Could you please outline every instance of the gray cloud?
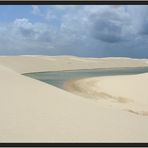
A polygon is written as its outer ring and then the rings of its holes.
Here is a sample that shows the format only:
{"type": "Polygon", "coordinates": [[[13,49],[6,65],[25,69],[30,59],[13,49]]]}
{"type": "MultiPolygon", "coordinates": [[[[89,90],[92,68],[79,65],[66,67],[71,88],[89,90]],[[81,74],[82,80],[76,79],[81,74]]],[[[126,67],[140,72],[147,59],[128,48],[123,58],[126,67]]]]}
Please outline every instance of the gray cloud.
{"type": "Polygon", "coordinates": [[[6,53],[13,54],[11,53],[22,54],[48,54],[52,55],[61,54],[69,54],[81,56],[94,56],[98,57],[107,56],[119,56],[144,57],[148,57],[148,45],[147,41],[148,37],[148,21],[147,17],[148,13],[148,7],[144,6],[121,6],[117,7],[105,6],[64,6],[49,6],[49,9],[43,12],[41,11],[40,6],[34,6],[32,13],[36,16],[42,17],[44,21],[32,22],[31,19],[23,17],[21,18],[17,18],[12,22],[8,24],[0,24],[0,54],[6,53]]]}
{"type": "Polygon", "coordinates": [[[148,6],[146,5],[142,5],[138,6],[134,5],[133,6],[129,6],[127,7],[129,15],[130,15],[130,18],[132,22],[132,26],[135,30],[136,33],[141,35],[144,34],[142,35],[148,34],[148,28],[147,30],[148,20],[147,18],[148,14],[148,6]]]}
{"type": "Polygon", "coordinates": [[[129,35],[128,28],[130,26],[126,26],[128,25],[128,15],[127,17],[125,13],[118,13],[118,11],[113,9],[109,10],[107,10],[104,12],[97,14],[99,13],[94,14],[91,20],[93,22],[92,25],[92,33],[95,38],[105,42],[115,43],[116,42],[127,40],[126,35],[129,35]]]}
{"type": "Polygon", "coordinates": [[[93,30],[93,34],[96,39],[99,39],[106,42],[113,42],[111,43],[117,42],[123,40],[122,34],[122,30],[121,26],[112,21],[108,20],[98,19],[100,20],[98,20],[94,23],[93,30]]]}

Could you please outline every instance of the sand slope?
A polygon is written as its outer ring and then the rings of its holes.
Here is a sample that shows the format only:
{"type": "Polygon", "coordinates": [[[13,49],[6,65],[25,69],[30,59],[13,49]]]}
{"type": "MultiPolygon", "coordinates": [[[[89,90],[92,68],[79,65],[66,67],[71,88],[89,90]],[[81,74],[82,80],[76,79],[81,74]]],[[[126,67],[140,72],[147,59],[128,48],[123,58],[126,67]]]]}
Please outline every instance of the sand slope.
{"type": "MultiPolygon", "coordinates": [[[[148,116],[141,116],[116,108],[109,108],[108,106],[104,106],[88,99],[74,95],[65,91],[39,81],[24,76],[17,73],[15,67],[12,71],[13,67],[10,69],[0,65],[0,121],[0,142],[147,142],[148,140],[148,116]]],[[[22,63],[19,64],[23,66],[20,71],[24,69],[28,66],[22,63]]],[[[139,76],[139,78],[143,77],[143,79],[147,78],[147,75],[143,76],[139,76]]],[[[106,82],[105,80],[102,86],[106,86],[106,82]]]]}
{"type": "Polygon", "coordinates": [[[125,76],[110,76],[100,77],[86,78],[78,80],[68,82],[65,86],[65,89],[76,94],[89,98],[92,98],[92,100],[97,101],[100,105],[100,103],[104,103],[109,106],[114,106],[131,112],[136,114],[148,116],[148,94],[147,90],[148,86],[148,73],[144,73],[146,74],[141,74],[125,76]]]}

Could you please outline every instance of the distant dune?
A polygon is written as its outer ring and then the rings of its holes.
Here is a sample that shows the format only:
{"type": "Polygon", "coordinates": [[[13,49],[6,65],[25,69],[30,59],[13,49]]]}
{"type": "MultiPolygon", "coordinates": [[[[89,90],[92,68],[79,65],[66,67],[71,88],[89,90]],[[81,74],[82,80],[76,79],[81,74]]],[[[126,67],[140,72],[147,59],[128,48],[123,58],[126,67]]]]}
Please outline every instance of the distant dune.
{"type": "MultiPolygon", "coordinates": [[[[0,126],[0,142],[148,142],[148,116],[143,116],[143,112],[147,115],[148,95],[147,90],[148,86],[148,74],[144,74],[127,76],[118,76],[87,79],[92,83],[84,86],[91,92],[91,88],[103,91],[102,97],[106,93],[114,97],[120,98],[117,102],[117,104],[127,103],[127,105],[120,107],[110,107],[110,102],[100,103],[94,101],[90,99],[86,99],[83,95],[82,97],[57,88],[48,84],[30,78],[20,74],[25,73],[43,71],[81,69],[85,69],[111,67],[131,67],[148,66],[147,60],[121,59],[123,58],[113,59],[91,59],[74,57],[63,56],[59,57],[39,56],[15,56],[11,57],[0,57],[0,115],[1,119],[0,126]],[[138,114],[131,113],[136,111],[138,114]]],[[[112,100],[116,103],[116,100],[112,100]]],[[[81,82],[86,82],[86,80],[81,82]]]]}
{"type": "Polygon", "coordinates": [[[120,67],[133,67],[148,66],[148,60],[144,59],[142,59],[121,58],[83,58],[72,56],[50,56],[30,55],[23,55],[21,56],[16,56],[0,57],[0,64],[12,69],[20,73],[38,72],[41,71],[55,71],[64,70],[83,69],[103,68],[120,67]]]}

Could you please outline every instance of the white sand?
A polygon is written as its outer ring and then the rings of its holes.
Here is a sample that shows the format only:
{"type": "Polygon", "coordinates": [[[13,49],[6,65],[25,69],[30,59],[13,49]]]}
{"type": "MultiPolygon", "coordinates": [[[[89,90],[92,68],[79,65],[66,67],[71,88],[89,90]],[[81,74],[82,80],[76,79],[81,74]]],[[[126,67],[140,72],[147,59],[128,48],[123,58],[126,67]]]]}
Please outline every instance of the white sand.
{"type": "Polygon", "coordinates": [[[103,105],[107,105],[111,107],[117,107],[120,109],[122,109],[136,114],[148,116],[148,94],[147,90],[148,86],[148,73],[144,73],[146,74],[131,75],[127,76],[111,76],[99,77],[87,78],[68,82],[65,87],[65,89],[69,90],[69,91],[79,95],[82,96],[89,98],[93,98],[91,100],[97,101],[98,103],[103,105]]]}
{"type": "MultiPolygon", "coordinates": [[[[51,61],[49,57],[37,56],[17,56],[15,57],[1,57],[0,60],[0,128],[0,142],[148,142],[148,117],[131,113],[131,112],[114,107],[113,108],[97,103],[92,100],[72,94],[42,82],[26,77],[18,73],[47,70],[63,69],[66,64],[65,69],[69,69],[67,61],[67,57],[51,57],[51,61]],[[56,65],[61,58],[59,67],[56,65]],[[50,62],[56,59],[56,63],[50,62]],[[54,64],[58,67],[55,67],[51,64],[54,64]]],[[[146,102],[147,91],[146,90],[148,73],[143,75],[135,76],[131,79],[132,75],[125,78],[125,85],[131,87],[131,82],[134,83],[134,93],[132,97],[132,92],[127,93],[125,89],[123,92],[124,84],[119,90],[122,92],[117,92],[120,94],[126,95],[126,97],[133,99],[133,96],[140,95],[145,96],[141,102],[140,98],[136,97],[136,104],[146,102]],[[137,84],[143,87],[136,87],[137,84]],[[146,91],[142,91],[143,88],[146,91]]],[[[102,84],[102,89],[116,96],[117,90],[118,80],[123,77],[118,77],[114,77],[114,83],[110,76],[107,80],[103,77],[102,84]],[[114,84],[114,88],[107,87],[107,83],[111,86],[114,84]]],[[[71,63],[73,64],[72,68],[82,67],[85,65],[78,65],[75,63],[71,63]]],[[[142,66],[146,63],[136,61],[135,62],[142,66]]],[[[131,62],[128,62],[130,66],[136,64],[131,62]]],[[[97,83],[94,85],[100,85],[97,77],[97,83]]],[[[116,65],[113,60],[110,64],[116,65]]],[[[96,64],[96,68],[100,63],[96,64]]]]}

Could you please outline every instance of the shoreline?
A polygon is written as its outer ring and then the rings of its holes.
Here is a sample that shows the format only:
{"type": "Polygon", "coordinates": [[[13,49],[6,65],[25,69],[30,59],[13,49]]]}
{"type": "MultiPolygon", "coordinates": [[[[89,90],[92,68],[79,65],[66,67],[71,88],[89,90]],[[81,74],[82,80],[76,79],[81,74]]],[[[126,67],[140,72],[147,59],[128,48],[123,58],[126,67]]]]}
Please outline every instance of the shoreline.
{"type": "Polygon", "coordinates": [[[107,57],[105,58],[88,58],[72,56],[52,56],[54,57],[48,56],[39,56],[41,55],[35,56],[24,56],[20,55],[22,56],[12,56],[0,57],[0,64],[14,70],[20,74],[27,73],[54,71],[72,70],[83,69],[91,69],[106,68],[110,68],[115,67],[113,68],[120,67],[143,67],[148,66],[148,59],[142,59],[122,58],[116,58],[118,57],[112,58],[107,57]]]}
{"type": "Polygon", "coordinates": [[[115,69],[113,68],[117,69],[121,69],[124,68],[122,69],[127,68],[148,68],[148,64],[147,66],[142,66],[138,67],[134,66],[136,67],[113,67],[109,68],[111,67],[107,68],[108,67],[104,68],[95,68],[83,69],[79,69],[65,70],[51,71],[43,71],[39,72],[41,71],[37,72],[32,72],[26,73],[22,73],[22,75],[28,74],[41,73],[55,72],[71,72],[79,70],[98,70],[96,69],[100,70],[98,69],[102,70],[109,69],[115,69]]]}

